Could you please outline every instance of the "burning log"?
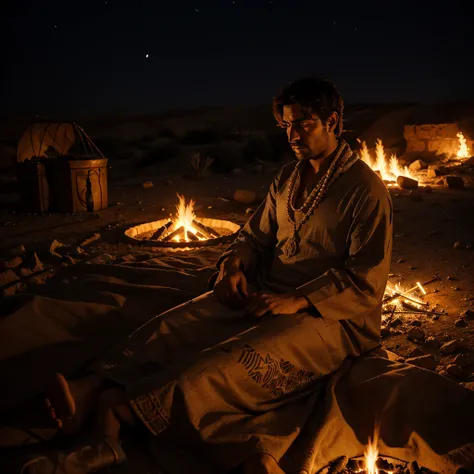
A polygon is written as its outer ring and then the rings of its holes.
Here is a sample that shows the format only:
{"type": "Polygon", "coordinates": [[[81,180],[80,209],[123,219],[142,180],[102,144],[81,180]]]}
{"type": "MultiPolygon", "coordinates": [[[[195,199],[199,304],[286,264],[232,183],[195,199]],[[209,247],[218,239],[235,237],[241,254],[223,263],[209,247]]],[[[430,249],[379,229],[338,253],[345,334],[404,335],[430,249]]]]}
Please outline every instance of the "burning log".
{"type": "MultiPolygon", "coordinates": [[[[396,293],[383,299],[382,301],[382,305],[384,305],[395,299],[396,299],[401,296],[402,297],[418,289],[420,289],[424,295],[426,292],[423,287],[428,285],[436,281],[441,281],[440,277],[436,274],[433,278],[428,281],[421,283],[417,282],[417,284],[413,287],[408,290],[403,292],[404,293],[396,293]]],[[[416,302],[417,304],[421,304],[417,301],[416,302]]]]}
{"type": "Polygon", "coordinates": [[[407,177],[405,176],[398,176],[397,178],[397,182],[398,186],[402,189],[417,189],[418,187],[418,181],[407,177]]]}
{"type": "Polygon", "coordinates": [[[340,474],[346,467],[348,463],[348,458],[345,456],[341,456],[332,463],[328,472],[328,474],[340,474]]]}
{"type": "Polygon", "coordinates": [[[166,236],[165,240],[169,241],[178,236],[180,236],[181,233],[184,238],[184,232],[185,230],[183,226],[180,226],[180,227],[166,236]]]}
{"type": "Polygon", "coordinates": [[[185,231],[185,237],[191,241],[198,241],[199,239],[197,235],[193,232],[188,229],[188,230],[185,231]]]}
{"type": "Polygon", "coordinates": [[[169,220],[166,224],[162,226],[151,236],[151,240],[159,240],[165,231],[169,229],[173,223],[173,221],[169,220]]]}
{"type": "Polygon", "coordinates": [[[199,222],[195,219],[192,221],[192,225],[198,229],[205,237],[209,239],[212,238],[220,238],[221,236],[213,229],[199,222]]]}

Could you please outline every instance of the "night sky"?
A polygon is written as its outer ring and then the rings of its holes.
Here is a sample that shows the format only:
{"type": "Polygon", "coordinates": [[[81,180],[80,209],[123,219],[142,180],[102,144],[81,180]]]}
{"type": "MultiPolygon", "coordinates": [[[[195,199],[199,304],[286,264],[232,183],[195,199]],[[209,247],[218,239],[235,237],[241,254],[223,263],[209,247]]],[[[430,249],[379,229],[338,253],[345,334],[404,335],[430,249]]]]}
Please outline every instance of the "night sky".
{"type": "Polygon", "coordinates": [[[385,102],[408,101],[435,102],[473,98],[472,78],[467,73],[467,65],[473,61],[468,39],[472,19],[467,0],[433,1],[380,1],[221,0],[217,1],[105,0],[20,1],[13,1],[4,16],[7,50],[4,54],[3,113],[28,114],[76,113],[92,115],[110,112],[135,113],[151,113],[173,108],[184,108],[201,106],[269,103],[277,90],[287,82],[304,75],[317,75],[330,78],[337,84],[347,102],[385,102]]]}

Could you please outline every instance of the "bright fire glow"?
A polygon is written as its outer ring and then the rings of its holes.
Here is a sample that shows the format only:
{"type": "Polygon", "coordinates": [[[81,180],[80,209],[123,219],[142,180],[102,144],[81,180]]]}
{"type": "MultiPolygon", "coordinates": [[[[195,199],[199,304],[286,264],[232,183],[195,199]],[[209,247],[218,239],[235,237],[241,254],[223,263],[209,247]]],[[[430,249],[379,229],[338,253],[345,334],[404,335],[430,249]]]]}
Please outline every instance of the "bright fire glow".
{"type": "Polygon", "coordinates": [[[404,176],[409,178],[416,179],[410,171],[408,167],[400,167],[397,156],[393,154],[392,155],[389,160],[387,159],[382,141],[381,139],[377,139],[375,151],[376,157],[374,161],[370,155],[365,141],[361,142],[360,157],[367,165],[375,171],[379,171],[381,176],[384,181],[396,181],[398,176],[404,176]]]}
{"type": "Polygon", "coordinates": [[[182,241],[189,242],[192,240],[188,238],[188,233],[191,232],[196,235],[199,240],[205,240],[205,238],[198,235],[199,231],[193,225],[193,221],[195,218],[194,208],[195,202],[194,200],[190,199],[187,205],[184,196],[178,194],[179,203],[176,205],[177,213],[174,222],[173,231],[183,226],[184,232],[180,235],[178,235],[173,238],[173,240],[178,242],[182,241]]]}
{"type": "MultiPolygon", "coordinates": [[[[403,310],[402,303],[408,303],[412,307],[416,309],[421,309],[426,305],[421,299],[416,297],[413,292],[409,292],[406,296],[411,299],[408,301],[401,297],[397,298],[386,303],[388,305],[395,305],[397,310],[403,310]]],[[[389,282],[386,287],[385,292],[385,297],[389,297],[398,294],[404,294],[409,289],[405,288],[402,288],[398,283],[394,285],[389,282]]],[[[420,290],[422,294],[426,294],[426,290],[424,288],[418,281],[416,284],[420,290]]]]}
{"type": "Polygon", "coordinates": [[[368,444],[366,450],[364,454],[365,462],[365,466],[367,474],[378,474],[378,469],[376,465],[377,460],[379,452],[378,452],[379,430],[377,426],[374,432],[373,441],[369,436],[368,444]]]}
{"type": "Polygon", "coordinates": [[[458,131],[457,136],[459,140],[459,144],[457,152],[457,158],[460,159],[464,159],[469,157],[470,155],[466,140],[462,133],[463,132],[459,132],[458,131]]]}
{"type": "Polygon", "coordinates": [[[424,296],[425,295],[427,294],[427,293],[423,286],[420,282],[417,282],[416,284],[424,296]]]}

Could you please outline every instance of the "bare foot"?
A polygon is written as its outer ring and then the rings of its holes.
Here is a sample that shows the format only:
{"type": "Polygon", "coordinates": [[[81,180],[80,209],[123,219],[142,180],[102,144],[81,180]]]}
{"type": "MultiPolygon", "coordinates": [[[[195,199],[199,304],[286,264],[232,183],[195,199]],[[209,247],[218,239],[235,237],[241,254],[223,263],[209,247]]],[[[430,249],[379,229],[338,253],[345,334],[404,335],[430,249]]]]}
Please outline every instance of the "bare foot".
{"type": "Polygon", "coordinates": [[[79,430],[83,425],[87,417],[95,406],[95,402],[98,398],[102,390],[103,382],[99,376],[92,375],[76,381],[67,381],[62,374],[56,374],[55,379],[47,391],[45,401],[45,405],[49,413],[50,418],[54,421],[58,429],[61,429],[64,433],[71,434],[79,430]]]}
{"type": "Polygon", "coordinates": [[[244,463],[243,468],[243,474],[285,474],[283,470],[278,466],[278,464],[274,458],[268,454],[263,453],[261,454],[255,455],[250,458],[244,463]]]}

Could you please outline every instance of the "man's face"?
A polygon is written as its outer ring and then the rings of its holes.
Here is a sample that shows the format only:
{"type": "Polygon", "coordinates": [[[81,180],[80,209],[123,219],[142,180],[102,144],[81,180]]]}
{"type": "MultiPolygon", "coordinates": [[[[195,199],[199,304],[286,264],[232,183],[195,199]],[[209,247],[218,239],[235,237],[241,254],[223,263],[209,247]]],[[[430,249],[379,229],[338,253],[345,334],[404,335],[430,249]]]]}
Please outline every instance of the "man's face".
{"type": "Polygon", "coordinates": [[[324,156],[326,151],[329,147],[330,130],[329,121],[325,125],[318,116],[314,114],[310,117],[304,114],[300,104],[283,105],[283,123],[286,129],[288,140],[298,160],[318,159],[319,157],[324,156]]]}

